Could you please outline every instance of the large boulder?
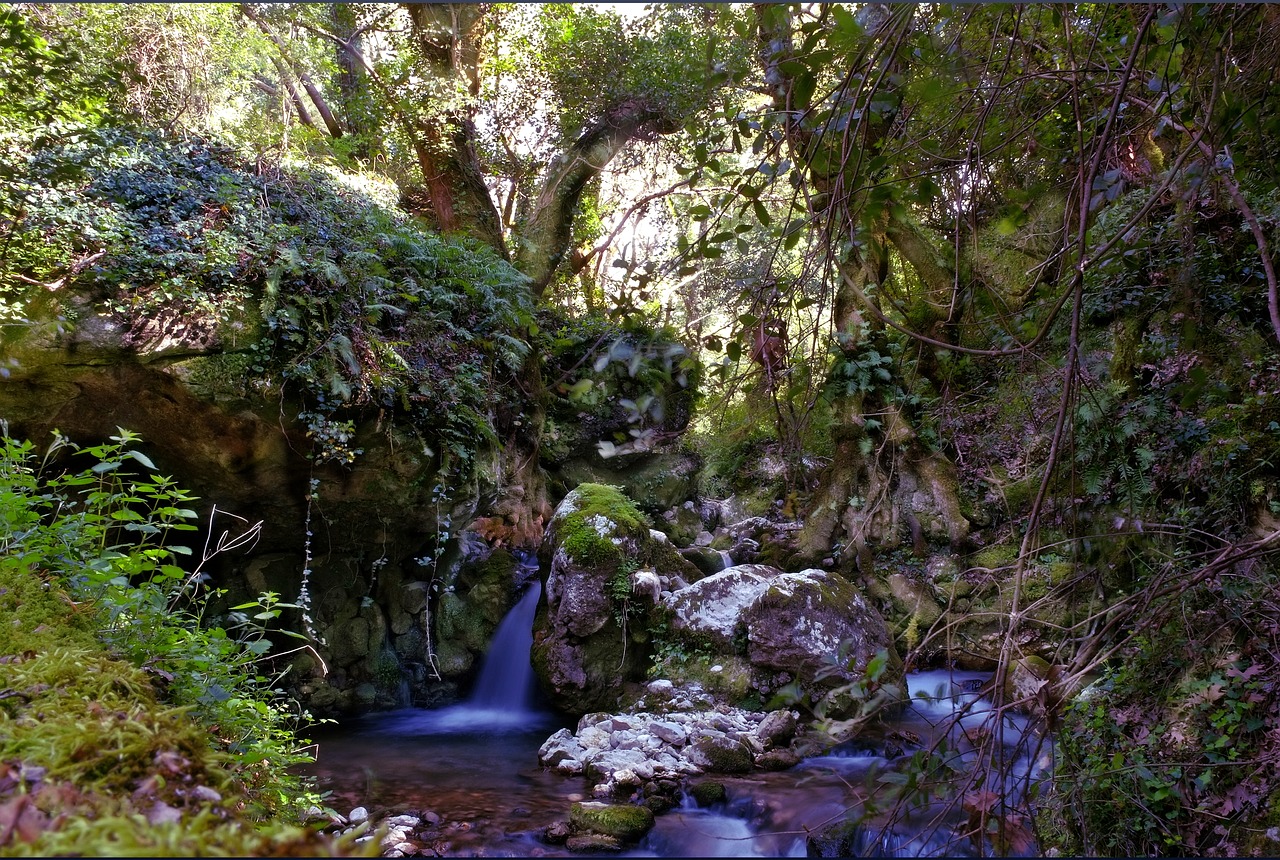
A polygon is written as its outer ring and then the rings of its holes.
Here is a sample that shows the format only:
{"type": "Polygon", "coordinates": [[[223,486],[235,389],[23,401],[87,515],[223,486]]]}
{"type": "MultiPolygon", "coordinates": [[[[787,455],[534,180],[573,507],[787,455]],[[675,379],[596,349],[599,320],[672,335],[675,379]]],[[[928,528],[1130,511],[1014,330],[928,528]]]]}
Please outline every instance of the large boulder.
{"type": "Polygon", "coordinates": [[[661,535],[650,531],[647,519],[624,494],[615,487],[585,483],[568,494],[557,509],[548,527],[547,546],[551,559],[542,603],[535,624],[532,661],[545,693],[556,707],[575,714],[615,707],[624,682],[643,680],[649,663],[648,631],[653,621],[651,615],[665,584],[687,564],[661,535]]]}
{"type": "Polygon", "coordinates": [[[777,576],[743,613],[742,622],[746,632],[748,656],[753,666],[759,669],[791,673],[806,687],[836,686],[860,678],[873,658],[883,649],[893,653],[892,637],[883,619],[853,583],[837,574],[814,569],[777,576]],[[832,657],[841,653],[845,658],[833,667],[832,657]],[[835,670],[824,678],[817,677],[823,669],[835,670]]]}
{"type": "Polygon", "coordinates": [[[717,693],[753,697],[764,702],[792,681],[815,699],[834,687],[860,679],[873,659],[882,650],[888,653],[889,675],[881,678],[882,683],[900,679],[901,664],[885,621],[854,584],[835,573],[812,569],[789,574],[768,565],[736,565],[671,593],[663,602],[668,614],[668,643],[658,643],[659,654],[678,646],[684,659],[665,659],[658,669],[676,683],[696,682],[717,693]]]}

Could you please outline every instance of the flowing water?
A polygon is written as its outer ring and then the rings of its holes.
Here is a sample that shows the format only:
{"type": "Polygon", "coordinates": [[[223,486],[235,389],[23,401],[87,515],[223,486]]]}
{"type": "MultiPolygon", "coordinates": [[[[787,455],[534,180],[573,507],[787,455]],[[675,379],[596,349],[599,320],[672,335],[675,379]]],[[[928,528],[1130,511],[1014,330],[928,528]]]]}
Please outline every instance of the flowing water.
{"type": "MultiPolygon", "coordinates": [[[[437,710],[408,709],[372,715],[320,736],[317,762],[307,769],[331,795],[327,804],[342,813],[359,805],[386,812],[429,810],[440,818],[440,839],[429,849],[451,856],[573,856],[562,846],[545,845],[537,838],[548,824],[566,817],[572,801],[589,799],[586,780],[541,769],[536,759],[539,746],[563,722],[538,706],[529,655],[539,586],[535,578],[496,632],[472,696],[464,704],[437,710]]],[[[893,769],[888,755],[910,753],[910,743],[928,745],[944,737],[950,754],[960,767],[974,763],[974,738],[994,738],[1008,765],[976,788],[1017,797],[1044,764],[1024,717],[996,714],[979,689],[989,676],[985,673],[940,670],[914,673],[906,678],[913,701],[875,743],[851,741],[785,772],[709,777],[726,785],[729,802],[706,810],[687,805],[659,816],[655,828],[629,856],[777,857],[805,856],[807,833],[844,820],[860,809],[879,773],[893,769]],[[909,749],[894,749],[894,738],[903,739],[909,749]]],[[[878,827],[870,823],[855,834],[852,851],[865,856],[957,856],[972,853],[972,846],[960,835],[965,822],[957,804],[934,802],[878,827]]]]}

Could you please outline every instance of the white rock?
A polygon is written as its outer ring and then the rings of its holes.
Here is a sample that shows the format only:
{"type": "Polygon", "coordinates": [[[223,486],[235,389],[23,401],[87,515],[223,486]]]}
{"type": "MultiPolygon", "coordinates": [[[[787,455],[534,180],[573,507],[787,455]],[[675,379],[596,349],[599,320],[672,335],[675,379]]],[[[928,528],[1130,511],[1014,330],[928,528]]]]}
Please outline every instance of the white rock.
{"type": "Polygon", "coordinates": [[[684,744],[687,739],[687,733],[683,727],[671,721],[655,721],[650,726],[650,730],[654,736],[665,743],[678,746],[684,744]]]}
{"type": "Polygon", "coordinates": [[[589,726],[578,733],[577,738],[578,742],[583,749],[588,751],[594,749],[606,749],[610,747],[610,734],[595,726],[589,726]]]}
{"type": "Polygon", "coordinates": [[[663,679],[659,679],[651,682],[646,687],[647,691],[655,695],[668,694],[672,692],[674,687],[673,683],[669,680],[663,679]]]}
{"type": "Polygon", "coordinates": [[[364,807],[357,807],[352,810],[348,816],[348,820],[353,823],[356,823],[367,820],[369,815],[368,810],[364,807]]]}

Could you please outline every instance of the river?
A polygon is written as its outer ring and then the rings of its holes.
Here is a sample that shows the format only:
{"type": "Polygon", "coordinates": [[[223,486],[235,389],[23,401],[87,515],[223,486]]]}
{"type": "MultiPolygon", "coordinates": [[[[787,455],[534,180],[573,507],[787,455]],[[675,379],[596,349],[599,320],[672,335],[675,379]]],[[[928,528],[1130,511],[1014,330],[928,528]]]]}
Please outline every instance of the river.
{"type": "MultiPolygon", "coordinates": [[[[341,813],[362,805],[378,816],[407,812],[439,819],[426,851],[450,856],[574,856],[562,846],[547,844],[540,837],[548,824],[566,818],[571,802],[590,799],[587,781],[540,768],[537,753],[544,740],[565,723],[537,704],[528,655],[538,587],[531,586],[497,631],[473,695],[465,704],[437,710],[406,709],[367,716],[319,736],[317,761],[306,769],[330,795],[326,804],[341,813]]],[[[728,802],[700,810],[690,803],[659,816],[655,827],[630,856],[696,856],[729,857],[806,856],[808,834],[859,812],[878,775],[899,765],[906,757],[885,758],[885,746],[854,741],[783,772],[708,777],[726,786],[728,802]]],[[[989,702],[976,691],[989,676],[976,672],[934,670],[908,675],[912,704],[882,730],[885,737],[910,738],[927,747],[945,735],[955,764],[963,771],[975,758],[967,742],[979,733],[998,733],[1009,767],[970,790],[988,788],[1003,797],[1022,796],[1029,780],[1049,764],[1044,751],[1026,749],[1033,738],[1024,717],[1006,713],[1000,721],[993,718],[989,702]]],[[[852,851],[869,856],[960,856],[974,853],[959,802],[934,801],[879,827],[870,824],[857,832],[852,851]]]]}

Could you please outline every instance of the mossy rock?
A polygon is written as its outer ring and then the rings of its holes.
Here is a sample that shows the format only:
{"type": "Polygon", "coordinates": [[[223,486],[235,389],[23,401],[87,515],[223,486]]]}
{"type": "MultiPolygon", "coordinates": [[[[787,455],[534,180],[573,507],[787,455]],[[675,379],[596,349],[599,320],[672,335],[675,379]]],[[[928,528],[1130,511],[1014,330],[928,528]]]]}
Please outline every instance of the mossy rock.
{"type": "Polygon", "coordinates": [[[897,618],[893,619],[896,634],[901,637],[907,649],[915,648],[942,614],[942,607],[938,605],[929,586],[914,577],[901,572],[893,572],[884,579],[897,618]]]}
{"type": "Polygon", "coordinates": [[[718,550],[708,547],[701,547],[695,546],[683,549],[679,551],[682,557],[696,568],[701,576],[719,573],[727,568],[725,559],[718,550]]]}
{"type": "Polygon", "coordinates": [[[643,555],[642,564],[655,570],[659,575],[668,576],[676,575],[691,583],[700,578],[702,574],[701,568],[684,555],[684,551],[679,550],[668,541],[654,540],[648,544],[648,550],[643,555]]]}
{"type": "Polygon", "coordinates": [[[618,487],[591,483],[584,483],[575,488],[561,503],[552,522],[555,544],[573,564],[596,568],[619,567],[625,556],[624,541],[640,542],[648,537],[649,521],[623,493],[618,487]]]}
{"type": "Polygon", "coordinates": [[[697,684],[720,700],[737,703],[747,699],[752,693],[752,668],[745,659],[734,655],[717,654],[713,656],[704,652],[697,652],[682,659],[672,658],[656,662],[649,674],[654,678],[664,678],[670,680],[678,686],[697,684]]]}
{"type": "Polygon", "coordinates": [[[571,827],[578,831],[602,834],[627,842],[637,842],[654,827],[655,819],[652,811],[642,806],[626,804],[608,804],[600,802],[574,802],[570,809],[569,819],[571,827]]]}
{"type": "Polygon", "coordinates": [[[621,468],[612,468],[600,465],[594,457],[570,460],[559,467],[558,477],[563,487],[580,486],[585,483],[617,486],[642,509],[654,514],[679,506],[696,495],[696,481],[700,462],[696,455],[679,452],[660,452],[646,456],[634,463],[621,468]]]}
{"type": "Polygon", "coordinates": [[[1012,566],[1017,560],[1019,553],[1018,547],[1007,544],[999,544],[986,547],[970,555],[966,561],[971,568],[981,568],[989,570],[995,570],[1012,566]]]}
{"type": "Polygon", "coordinates": [[[689,786],[687,790],[698,806],[704,808],[727,802],[727,792],[725,786],[719,782],[707,780],[689,786]]]}
{"type": "Polygon", "coordinates": [[[744,743],[731,738],[705,734],[695,738],[693,745],[699,756],[703,759],[705,768],[711,772],[728,774],[747,773],[753,769],[754,757],[751,749],[744,743]]]}

